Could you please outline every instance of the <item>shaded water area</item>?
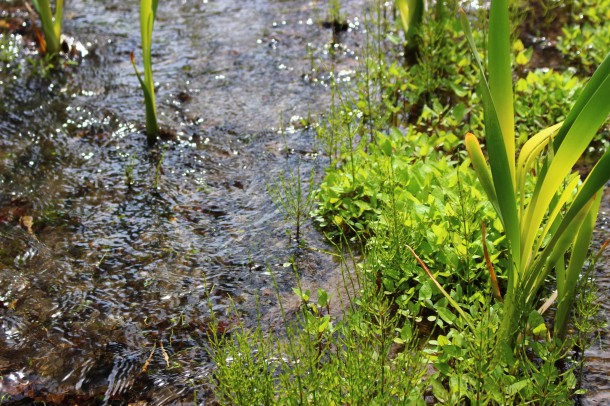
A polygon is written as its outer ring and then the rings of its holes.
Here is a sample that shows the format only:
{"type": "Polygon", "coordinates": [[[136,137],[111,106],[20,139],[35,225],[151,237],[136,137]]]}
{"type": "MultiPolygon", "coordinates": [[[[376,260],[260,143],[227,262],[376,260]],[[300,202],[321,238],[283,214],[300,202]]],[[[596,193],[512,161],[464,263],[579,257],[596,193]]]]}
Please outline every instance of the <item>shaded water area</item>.
{"type": "Polygon", "coordinates": [[[143,131],[144,101],[129,59],[132,50],[140,61],[139,2],[75,0],[66,4],[64,29],[83,53],[77,64],[41,77],[27,59],[36,60],[27,13],[14,2],[4,3],[3,20],[18,27],[4,53],[15,58],[0,68],[2,91],[0,110],[0,363],[2,404],[26,404],[34,399],[52,404],[122,404],[144,400],[156,405],[180,402],[204,403],[210,394],[206,383],[211,367],[205,348],[211,311],[220,317],[221,328],[230,329],[234,320],[226,314],[233,300],[246,319],[255,320],[254,294],[260,293],[262,314],[275,306],[273,274],[281,291],[291,291],[296,273],[284,264],[293,260],[301,277],[324,284],[336,267],[329,256],[315,253],[315,248],[328,250],[320,236],[308,227],[304,236],[312,249],[298,251],[286,232],[291,232],[265,190],[285,169],[300,166],[305,176],[312,166],[322,172],[314,140],[314,132],[304,120],[329,108],[328,71],[335,70],[347,81],[358,63],[352,48],[364,41],[358,18],[363,2],[353,2],[342,9],[351,25],[341,35],[341,44],[331,45],[332,32],[321,24],[327,16],[327,2],[195,0],[160,2],[153,37],[153,60],[160,122],[173,136],[148,149],[143,131]],[[312,62],[326,67],[312,72],[312,62]]]}

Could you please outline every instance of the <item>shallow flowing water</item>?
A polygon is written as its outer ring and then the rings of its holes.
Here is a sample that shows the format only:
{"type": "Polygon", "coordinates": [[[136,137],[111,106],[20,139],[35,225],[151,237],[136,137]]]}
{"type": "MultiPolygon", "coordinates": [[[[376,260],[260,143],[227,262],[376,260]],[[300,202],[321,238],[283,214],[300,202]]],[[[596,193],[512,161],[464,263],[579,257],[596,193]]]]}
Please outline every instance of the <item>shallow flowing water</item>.
{"type": "MultiPolygon", "coordinates": [[[[591,346],[585,353],[586,362],[583,374],[583,387],[589,391],[583,398],[582,405],[605,405],[610,404],[610,277],[610,251],[605,249],[595,269],[594,278],[598,291],[599,299],[597,303],[600,307],[599,312],[599,319],[606,325],[599,330],[594,332],[595,336],[591,346]]],[[[597,227],[592,245],[593,252],[599,250],[604,242],[610,240],[610,189],[606,186],[599,215],[597,227]]]]}
{"type": "MultiPolygon", "coordinates": [[[[153,56],[160,122],[173,136],[150,149],[142,132],[145,107],[128,55],[140,45],[138,2],[77,0],[66,3],[64,30],[84,54],[77,67],[66,67],[63,72],[51,72],[48,78],[22,73],[34,70],[27,63],[30,27],[26,24],[12,38],[15,61],[1,67],[2,97],[0,128],[0,324],[0,392],[7,394],[2,401],[8,404],[38,400],[56,404],[149,401],[159,405],[181,401],[204,402],[209,394],[205,383],[211,367],[205,346],[210,312],[215,311],[225,329],[234,321],[227,315],[232,299],[247,320],[255,318],[254,293],[261,294],[262,313],[276,305],[272,274],[282,290],[290,291],[295,279],[293,268],[283,265],[293,260],[300,275],[323,284],[336,267],[328,256],[296,250],[286,231],[291,232],[265,190],[283,171],[300,166],[305,178],[311,167],[321,170],[312,130],[302,120],[325,111],[328,105],[328,71],[333,69],[347,81],[358,63],[352,48],[364,42],[359,20],[363,2],[354,2],[343,10],[351,25],[330,54],[332,30],[322,28],[327,2],[260,0],[241,2],[218,0],[160,2],[153,40],[153,56]]],[[[27,13],[8,4],[2,15],[10,25],[28,21],[27,13]]],[[[326,249],[320,236],[307,227],[305,236],[311,248],[326,249]]]]}

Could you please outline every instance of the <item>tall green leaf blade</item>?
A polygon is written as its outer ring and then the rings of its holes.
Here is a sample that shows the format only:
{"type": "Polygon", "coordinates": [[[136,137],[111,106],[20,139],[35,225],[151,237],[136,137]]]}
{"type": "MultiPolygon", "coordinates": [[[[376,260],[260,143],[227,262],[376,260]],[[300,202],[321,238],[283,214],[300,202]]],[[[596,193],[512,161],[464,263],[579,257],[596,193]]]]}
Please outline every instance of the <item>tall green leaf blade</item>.
{"type": "Polygon", "coordinates": [[[483,63],[477,49],[472,33],[469,21],[464,9],[459,10],[461,26],[464,31],[467,40],[479,69],[481,75],[486,83],[486,79],[484,73],[485,71],[483,63]]]}
{"type": "Polygon", "coordinates": [[[532,252],[538,252],[542,244],[549,233],[552,235],[557,229],[562,220],[561,211],[564,205],[569,201],[577,187],[580,180],[580,177],[578,173],[574,173],[566,182],[566,186],[562,193],[557,196],[557,202],[551,209],[543,229],[536,238],[536,243],[532,252]]]}
{"type": "MultiPolygon", "coordinates": [[[[553,126],[546,128],[535,135],[526,142],[521,149],[518,159],[516,169],[516,185],[520,200],[519,210],[520,220],[522,220],[525,214],[525,187],[527,175],[536,159],[537,159],[549,142],[551,138],[557,131],[561,125],[560,123],[553,126]]],[[[523,228],[528,226],[526,222],[521,221],[521,235],[522,241],[527,230],[523,228]]]]}
{"type": "Polygon", "coordinates": [[[512,77],[510,53],[510,32],[508,6],[508,0],[493,0],[491,4],[488,43],[488,53],[489,87],[495,107],[503,137],[507,156],[509,160],[513,187],[515,187],[515,139],[512,77]]]}
{"type": "Polygon", "coordinates": [[[59,35],[55,35],[55,28],[53,20],[53,14],[51,9],[50,0],[33,0],[33,4],[38,14],[39,14],[46,44],[46,52],[51,55],[59,53],[60,48],[59,35]]]}
{"type": "Polygon", "coordinates": [[[501,216],[501,212],[490,171],[478,141],[474,134],[468,133],[465,139],[465,144],[471,160],[472,165],[483,188],[494,208],[498,214],[502,223],[504,223],[501,216]]]}
{"type": "Polygon", "coordinates": [[[610,71],[610,53],[608,53],[605,58],[589,80],[572,108],[566,117],[565,124],[559,131],[555,139],[554,144],[555,150],[558,150],[572,124],[586,105],[588,101],[606,79],[610,71]]]}
{"type": "MultiPolygon", "coordinates": [[[[521,252],[519,219],[514,185],[511,173],[511,168],[514,169],[514,159],[512,166],[508,157],[494,104],[487,86],[481,86],[482,90],[485,115],[485,128],[491,171],[502,219],[503,219],[505,232],[510,245],[510,250],[514,267],[518,266],[521,260],[521,252]]],[[[515,288],[519,283],[520,276],[517,271],[511,280],[514,283],[508,289],[515,288]]]]}
{"type": "Polygon", "coordinates": [[[514,184],[514,155],[509,160],[496,109],[489,85],[484,75],[483,66],[476,47],[468,19],[462,9],[460,15],[462,25],[467,39],[480,70],[481,82],[479,87],[483,102],[486,139],[489,153],[489,161],[494,187],[498,202],[499,212],[509,244],[513,262],[509,270],[509,280],[513,282],[509,287],[509,293],[518,285],[519,277],[516,273],[516,265],[520,264],[521,252],[519,221],[514,184]]]}
{"type": "MultiPolygon", "coordinates": [[[[603,67],[605,70],[603,80],[596,80],[597,88],[587,92],[588,99],[583,103],[579,97],[578,104],[583,105],[577,117],[570,122],[566,119],[562,127],[569,126],[567,132],[547,170],[541,174],[537,182],[533,197],[528,209],[525,222],[529,231],[522,237],[522,251],[527,253],[531,251],[538,229],[542,222],[551,200],[566,177],[589,144],[600,126],[606,121],[610,110],[610,64],[603,63],[603,67]]],[[[522,260],[522,267],[526,266],[527,256],[523,255],[522,260]]],[[[601,186],[590,194],[590,198],[601,186]]],[[[610,58],[610,53],[606,58],[610,58]]]]}
{"type": "Polygon", "coordinates": [[[397,0],[396,5],[398,9],[405,34],[405,38],[408,42],[417,32],[422,20],[424,7],[423,0],[397,0]]]}
{"type": "Polygon", "coordinates": [[[570,225],[583,209],[583,208],[592,203],[592,199],[596,193],[600,192],[603,187],[610,179],[610,150],[608,150],[597,163],[584,182],[574,200],[565,214],[559,226],[549,242],[543,249],[532,267],[534,275],[543,269],[545,259],[551,255],[560,238],[569,233],[568,229],[570,225]]]}
{"type": "Polygon", "coordinates": [[[601,201],[602,193],[598,193],[582,225],[574,242],[567,269],[559,269],[557,272],[557,282],[558,302],[555,320],[554,330],[556,335],[561,338],[565,338],[569,316],[569,312],[573,304],[577,282],[587,257],[601,201]]]}
{"type": "Polygon", "coordinates": [[[524,144],[519,153],[516,170],[517,183],[518,191],[523,194],[523,190],[527,174],[536,159],[553,136],[558,131],[562,124],[562,122],[542,130],[532,137],[524,144]]]}
{"type": "MultiPolygon", "coordinates": [[[[597,192],[601,190],[610,179],[610,150],[607,150],[588,175],[580,189],[572,204],[565,215],[563,222],[565,222],[565,219],[575,215],[597,192]]],[[[560,225],[558,232],[562,231],[562,226],[560,225]]]]}
{"type": "Polygon", "coordinates": [[[537,266],[529,267],[524,278],[525,283],[522,290],[527,294],[527,301],[530,305],[535,297],[536,291],[537,293],[547,276],[569,249],[573,243],[574,239],[581,227],[594,203],[594,199],[590,199],[574,216],[571,216],[565,224],[564,232],[557,232],[551,242],[543,251],[543,255],[540,256],[540,261],[537,266]]]}
{"type": "Polygon", "coordinates": [[[54,24],[54,31],[56,38],[60,39],[61,35],[62,22],[63,12],[63,0],[57,0],[56,5],[55,17],[54,24]]]}
{"type": "Polygon", "coordinates": [[[158,4],[158,0],[152,0],[152,6],[153,20],[156,19],[157,8],[158,4]]]}
{"type": "Polygon", "coordinates": [[[146,110],[146,131],[149,144],[155,143],[159,131],[157,122],[155,94],[152,66],[152,36],[158,3],[158,0],[141,0],[140,5],[140,23],[142,47],[142,55],[144,67],[144,80],[138,74],[138,78],[142,86],[144,94],[146,110]]]}

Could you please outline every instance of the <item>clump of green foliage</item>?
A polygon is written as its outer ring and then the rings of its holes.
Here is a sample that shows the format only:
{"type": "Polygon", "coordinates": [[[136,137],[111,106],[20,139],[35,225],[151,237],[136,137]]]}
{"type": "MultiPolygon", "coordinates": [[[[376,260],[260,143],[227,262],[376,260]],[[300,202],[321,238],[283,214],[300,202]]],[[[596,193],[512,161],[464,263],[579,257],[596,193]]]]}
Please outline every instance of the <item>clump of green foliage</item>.
{"type": "Polygon", "coordinates": [[[610,0],[584,0],[573,2],[571,11],[572,21],[563,27],[557,42],[557,47],[568,61],[573,64],[587,75],[591,74],[596,67],[602,63],[610,46],[610,0]]]}
{"type": "Polygon", "coordinates": [[[426,405],[431,395],[440,403],[516,404],[549,401],[553,404],[570,404],[577,384],[574,368],[560,369],[558,361],[564,357],[572,343],[549,342],[530,335],[509,358],[498,360],[494,355],[498,342],[497,332],[502,316],[502,307],[485,302],[471,304],[469,310],[471,325],[448,312],[448,322],[444,328],[436,326],[433,331],[423,329],[425,323],[409,320],[400,311],[396,312],[393,300],[378,290],[362,270],[380,271],[384,265],[372,254],[361,266],[350,272],[345,258],[341,256],[346,286],[354,287],[359,282],[357,295],[348,303],[341,303],[343,318],[332,316],[331,309],[339,300],[320,288],[314,297],[308,290],[294,289],[302,304],[293,317],[282,309],[283,325],[276,331],[268,331],[260,317],[253,328],[240,324],[229,333],[213,318],[210,327],[210,353],[217,367],[214,372],[215,393],[220,403],[238,405],[267,404],[271,405],[298,404],[333,405],[340,404],[395,404],[426,405]]]}
{"type": "MultiPolygon", "coordinates": [[[[492,248],[501,243],[498,232],[500,225],[493,214],[493,208],[482,199],[484,195],[466,161],[460,164],[452,158],[434,150],[429,136],[411,130],[404,133],[394,129],[388,136],[376,134],[376,142],[369,144],[367,152],[356,150],[351,161],[348,157],[342,167],[328,173],[320,186],[318,205],[313,214],[319,226],[329,229],[329,235],[345,234],[367,238],[374,251],[386,265],[380,275],[372,275],[373,279],[379,278],[380,287],[388,294],[396,295],[398,302],[407,306],[416,305],[411,311],[412,317],[420,317],[421,306],[433,309],[430,281],[419,271],[405,244],[413,245],[420,255],[435,268],[442,283],[451,288],[461,285],[466,287],[483,284],[487,279],[486,267],[483,260],[481,220],[492,228],[487,242],[492,248]],[[423,288],[428,292],[419,299],[418,291],[423,288]]],[[[481,299],[480,292],[467,289],[466,295],[481,299]]],[[[438,140],[445,142],[446,135],[438,140]]]]}

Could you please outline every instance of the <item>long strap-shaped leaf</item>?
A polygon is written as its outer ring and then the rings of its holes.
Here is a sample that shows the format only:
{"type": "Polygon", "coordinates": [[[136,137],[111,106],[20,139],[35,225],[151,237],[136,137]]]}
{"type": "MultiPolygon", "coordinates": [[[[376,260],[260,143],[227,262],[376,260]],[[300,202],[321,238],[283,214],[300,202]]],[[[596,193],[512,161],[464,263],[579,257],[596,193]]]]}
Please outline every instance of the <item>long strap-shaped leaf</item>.
{"type": "Polygon", "coordinates": [[[558,302],[554,328],[555,333],[559,338],[564,339],[566,334],[568,317],[574,300],[574,294],[579,276],[586,260],[601,201],[602,193],[598,193],[594,200],[593,204],[574,241],[571,252],[569,263],[567,269],[563,268],[556,269],[557,279],[558,302]]]}
{"type": "Polygon", "coordinates": [[[146,111],[146,133],[149,144],[154,143],[159,132],[157,121],[155,96],[152,65],[152,57],[151,53],[152,43],[152,35],[158,4],[158,0],[141,0],[140,5],[140,21],[142,48],[142,53],[144,68],[144,78],[143,80],[137,75],[144,91],[146,111]]]}
{"type": "Polygon", "coordinates": [[[516,169],[516,180],[517,188],[520,198],[520,217],[523,216],[525,193],[525,186],[527,175],[533,164],[547,145],[549,141],[556,133],[561,126],[561,122],[541,131],[529,139],[523,146],[520,151],[516,169]]]}
{"type": "Polygon", "coordinates": [[[565,120],[565,126],[560,129],[555,139],[554,143],[555,150],[558,150],[572,124],[581,113],[588,101],[606,79],[610,68],[610,52],[601,64],[596,70],[581,93],[565,120]]]}
{"type": "Polygon", "coordinates": [[[424,7],[423,0],[397,0],[396,4],[400,14],[401,20],[405,34],[405,38],[408,42],[417,32],[422,20],[424,7]]]}
{"type": "Polygon", "coordinates": [[[63,8],[63,0],[57,0],[56,5],[56,10],[55,14],[54,27],[55,37],[59,39],[60,39],[61,33],[62,24],[63,8]]]}
{"type": "MultiPolygon", "coordinates": [[[[508,280],[513,282],[508,288],[509,295],[519,282],[519,276],[516,272],[516,265],[520,263],[520,237],[517,207],[512,173],[514,172],[514,155],[509,161],[496,107],[487,81],[484,74],[483,64],[479,56],[465,11],[461,10],[461,22],[476,61],[479,66],[481,79],[480,91],[481,91],[484,108],[486,140],[489,153],[489,161],[494,188],[499,209],[499,215],[502,220],[507,239],[509,241],[513,264],[509,268],[509,276],[508,280]]],[[[494,197],[489,196],[490,200],[494,197]]]]}
{"type": "Polygon", "coordinates": [[[498,214],[502,222],[501,212],[490,171],[484,156],[477,138],[471,133],[467,133],[465,140],[465,144],[471,160],[472,165],[480,181],[483,188],[494,208],[498,214]]]}
{"type": "Polygon", "coordinates": [[[593,207],[594,199],[590,199],[565,225],[564,232],[555,233],[556,241],[545,248],[549,248],[552,244],[551,250],[544,249],[549,254],[540,257],[541,261],[541,268],[533,267],[527,269],[527,273],[524,277],[523,291],[527,293],[527,303],[531,304],[547,276],[550,272],[562,258],[573,244],[574,240],[591,209],[593,207]]]}
{"type": "Polygon", "coordinates": [[[508,4],[508,0],[495,0],[491,2],[489,30],[488,49],[489,87],[495,107],[503,137],[506,153],[508,158],[511,177],[515,188],[515,139],[512,77],[510,53],[510,34],[508,4]]]}
{"type": "Polygon", "coordinates": [[[152,101],[155,106],[154,87],[152,67],[152,57],[151,53],[152,43],[152,35],[158,2],[154,0],[142,0],[140,13],[141,21],[140,20],[141,28],[142,52],[144,68],[144,81],[151,95],[152,101]]]}
{"type": "Polygon", "coordinates": [[[591,203],[593,198],[603,187],[610,179],[610,149],[602,157],[594,167],[584,182],[561,222],[558,228],[535,262],[532,267],[532,274],[536,274],[542,271],[545,264],[544,260],[550,256],[555,251],[560,239],[566,234],[573,236],[576,234],[568,232],[568,229],[575,218],[579,216],[584,208],[591,203]]]}
{"type": "MultiPolygon", "coordinates": [[[[32,0],[34,7],[41,19],[46,45],[46,52],[49,54],[56,54],[60,51],[59,34],[56,35],[56,27],[53,18],[50,2],[49,0],[32,0]]],[[[59,27],[61,27],[61,17],[59,20],[59,27]]],[[[61,5],[61,10],[63,10],[63,1],[61,5]]],[[[60,7],[59,2],[57,7],[60,7]]]]}
{"type": "Polygon", "coordinates": [[[565,187],[562,193],[558,197],[557,201],[547,218],[546,223],[542,231],[537,238],[532,252],[533,254],[538,253],[544,241],[549,233],[553,234],[560,224],[562,219],[560,215],[564,205],[571,200],[578,185],[580,180],[580,176],[579,173],[573,173],[568,179],[565,187]]]}
{"type": "MultiPolygon", "coordinates": [[[[533,197],[526,214],[525,223],[529,228],[522,238],[522,251],[527,252],[531,251],[536,235],[536,231],[540,226],[551,200],[569,172],[590,143],[598,129],[607,119],[610,109],[610,54],[608,54],[583,91],[576,104],[577,114],[570,113],[558,133],[553,146],[559,146],[553,159],[546,169],[542,171],[536,185],[533,197]],[[561,134],[565,134],[562,142],[558,143],[557,139],[561,134]]],[[[525,268],[528,260],[523,256],[521,267],[525,268]]]]}

